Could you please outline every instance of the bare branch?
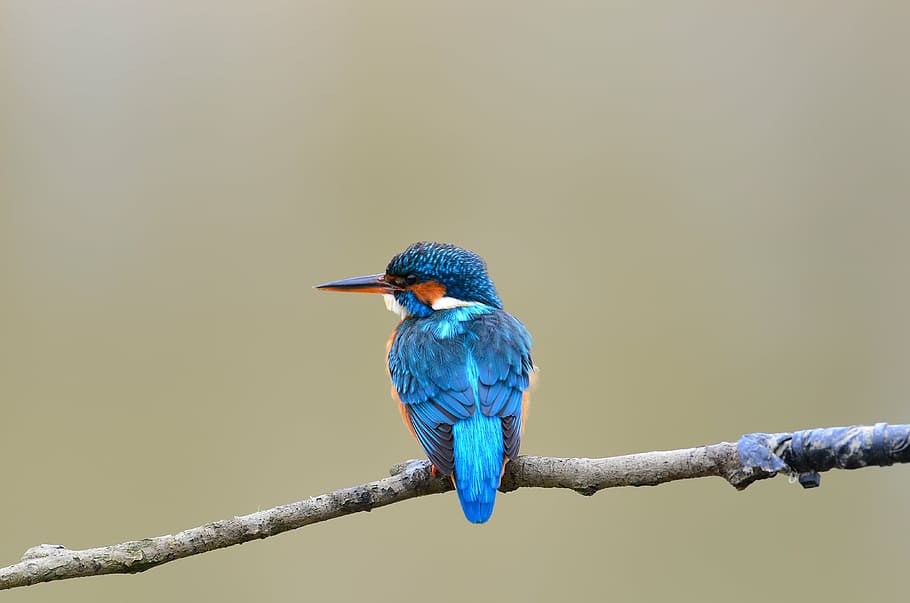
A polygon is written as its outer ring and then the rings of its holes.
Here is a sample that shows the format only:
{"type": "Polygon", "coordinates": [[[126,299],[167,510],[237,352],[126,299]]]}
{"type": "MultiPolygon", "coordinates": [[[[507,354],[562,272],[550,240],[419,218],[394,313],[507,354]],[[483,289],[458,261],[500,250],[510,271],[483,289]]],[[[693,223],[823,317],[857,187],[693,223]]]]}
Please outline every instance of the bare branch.
{"type": "MultiPolygon", "coordinates": [[[[625,486],[651,486],[677,480],[713,476],[721,477],[740,490],[757,480],[775,476],[779,470],[813,477],[802,482],[805,487],[818,486],[817,471],[910,462],[910,426],[875,425],[777,434],[747,434],[737,443],[724,443],[680,450],[651,452],[599,459],[524,456],[507,465],[500,490],[507,492],[526,487],[567,488],[588,496],[606,488],[625,486]]],[[[19,563],[0,569],[0,590],[57,580],[114,573],[136,573],[178,559],[266,537],[349,514],[366,511],[416,497],[453,490],[450,479],[432,474],[429,461],[411,461],[393,466],[390,477],[251,514],[213,522],[178,533],[84,550],[72,550],[60,545],[39,545],[28,550],[19,563]]]]}

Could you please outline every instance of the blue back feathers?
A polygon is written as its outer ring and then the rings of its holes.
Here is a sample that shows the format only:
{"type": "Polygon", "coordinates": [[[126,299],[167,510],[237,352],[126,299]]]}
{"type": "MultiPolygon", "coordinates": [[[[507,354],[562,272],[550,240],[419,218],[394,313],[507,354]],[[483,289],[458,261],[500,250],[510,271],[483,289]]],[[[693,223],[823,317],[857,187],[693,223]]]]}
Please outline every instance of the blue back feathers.
{"type": "Polygon", "coordinates": [[[441,473],[454,476],[460,502],[468,520],[477,523],[486,521],[492,512],[504,460],[516,458],[519,450],[522,419],[522,400],[533,366],[530,355],[531,337],[522,324],[503,310],[489,305],[469,305],[430,313],[426,317],[411,316],[401,322],[396,331],[389,353],[389,368],[392,381],[419,441],[430,459],[441,473]]]}

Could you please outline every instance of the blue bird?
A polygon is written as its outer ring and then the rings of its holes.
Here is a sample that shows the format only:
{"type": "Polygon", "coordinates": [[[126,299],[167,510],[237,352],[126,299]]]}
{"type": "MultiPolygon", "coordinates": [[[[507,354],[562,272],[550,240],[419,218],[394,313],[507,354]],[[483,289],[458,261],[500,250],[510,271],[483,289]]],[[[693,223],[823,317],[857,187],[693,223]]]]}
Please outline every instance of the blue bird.
{"type": "Polygon", "coordinates": [[[384,273],[331,282],[316,286],[322,290],[384,294],[387,308],[402,317],[387,343],[387,365],[392,384],[392,395],[398,402],[404,422],[429,457],[436,471],[451,477],[466,518],[472,523],[486,523],[493,511],[496,493],[507,461],[517,458],[527,412],[530,380],[536,370],[531,359],[532,336],[520,322],[504,310],[484,262],[477,254],[450,244],[419,241],[391,259],[384,273]]]}

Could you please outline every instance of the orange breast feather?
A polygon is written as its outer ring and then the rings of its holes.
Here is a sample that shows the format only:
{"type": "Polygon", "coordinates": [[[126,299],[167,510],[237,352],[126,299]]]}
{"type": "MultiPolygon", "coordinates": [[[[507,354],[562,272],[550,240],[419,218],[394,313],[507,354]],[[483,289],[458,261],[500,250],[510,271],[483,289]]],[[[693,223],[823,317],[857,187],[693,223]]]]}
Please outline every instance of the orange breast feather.
{"type": "MultiPolygon", "coordinates": [[[[419,441],[404,404],[401,401],[401,400],[393,383],[390,389],[392,398],[397,402],[402,419],[404,423],[416,441],[419,441]]],[[[386,347],[386,363],[387,371],[391,377],[391,373],[388,364],[388,356],[397,331],[397,327],[392,333],[387,342],[386,347]]]]}

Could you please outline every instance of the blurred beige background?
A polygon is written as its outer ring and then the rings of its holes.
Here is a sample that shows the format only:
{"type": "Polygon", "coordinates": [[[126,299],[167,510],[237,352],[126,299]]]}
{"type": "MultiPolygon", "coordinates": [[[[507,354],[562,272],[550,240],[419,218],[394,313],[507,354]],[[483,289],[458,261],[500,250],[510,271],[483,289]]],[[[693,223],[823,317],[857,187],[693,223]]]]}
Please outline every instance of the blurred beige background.
{"type": "MultiPolygon", "coordinates": [[[[312,284],[382,270],[390,257],[413,240],[457,242],[484,255],[508,308],[531,329],[542,376],[522,451],[531,455],[602,456],[731,440],[746,432],[910,420],[910,273],[910,111],[910,9],[902,2],[637,3],[223,2],[66,2],[0,1],[0,456],[3,460],[0,565],[16,562],[27,547],[48,541],[80,549],[166,533],[376,479],[395,462],[420,455],[389,397],[382,350],[395,321],[378,299],[316,293],[312,284]]],[[[609,491],[588,499],[567,491],[524,490],[501,497],[490,525],[467,525],[452,494],[421,499],[163,566],[138,576],[112,576],[41,585],[3,595],[11,601],[326,600],[550,601],[554,599],[641,600],[894,599],[905,595],[910,469],[825,473],[820,490],[804,491],[782,477],[739,494],[718,479],[609,491]]]]}

